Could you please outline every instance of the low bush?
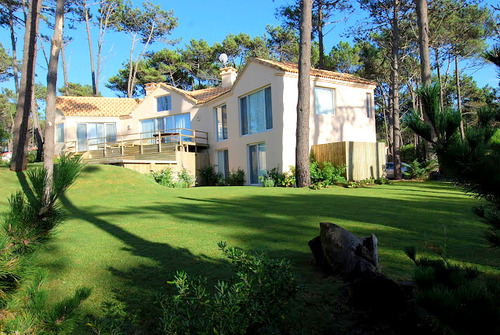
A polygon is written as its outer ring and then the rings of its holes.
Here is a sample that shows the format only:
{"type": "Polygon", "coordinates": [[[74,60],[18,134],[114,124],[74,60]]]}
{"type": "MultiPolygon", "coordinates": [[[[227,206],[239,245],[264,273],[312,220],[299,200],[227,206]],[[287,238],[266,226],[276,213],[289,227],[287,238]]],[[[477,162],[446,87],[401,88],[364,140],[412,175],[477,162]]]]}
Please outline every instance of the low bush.
{"type": "Polygon", "coordinates": [[[405,252],[415,265],[413,276],[416,285],[415,292],[416,303],[423,313],[422,321],[428,323],[429,328],[434,328],[437,333],[454,333],[473,334],[500,333],[500,292],[500,285],[497,280],[484,278],[477,269],[467,266],[451,264],[443,257],[442,259],[416,258],[416,252],[414,248],[406,248],[405,252]]]}
{"type": "Polygon", "coordinates": [[[324,162],[321,167],[318,162],[314,160],[310,162],[310,176],[312,185],[317,185],[321,183],[321,187],[325,187],[333,185],[346,185],[347,181],[344,175],[346,170],[345,166],[335,166],[330,162],[324,162]]]}
{"type": "Polygon", "coordinates": [[[163,186],[169,187],[173,187],[174,180],[173,175],[171,168],[166,168],[158,172],[152,172],[153,177],[156,182],[163,186]]]}
{"type": "Polygon", "coordinates": [[[166,168],[158,172],[152,172],[153,177],[156,182],[163,186],[174,188],[189,188],[193,183],[194,179],[188,173],[187,169],[183,168],[175,177],[171,168],[166,168]]]}
{"type": "Polygon", "coordinates": [[[230,172],[228,177],[226,179],[226,184],[230,186],[243,186],[245,182],[245,171],[240,168],[236,169],[234,169],[230,172]]]}
{"type": "Polygon", "coordinates": [[[421,180],[425,180],[429,179],[431,172],[437,170],[438,165],[436,161],[433,160],[424,162],[419,162],[416,158],[411,164],[403,163],[401,164],[408,169],[407,171],[403,171],[403,175],[411,179],[421,180]]]}
{"type": "Polygon", "coordinates": [[[200,176],[200,180],[198,184],[200,186],[215,186],[219,185],[222,179],[223,179],[221,174],[217,172],[217,165],[209,165],[207,166],[199,169],[198,171],[200,176]]]}
{"type": "Polygon", "coordinates": [[[207,279],[199,277],[193,278],[182,271],[177,273],[174,280],[168,283],[176,286],[178,293],[174,295],[168,295],[161,298],[163,313],[161,321],[161,331],[166,334],[274,334],[285,333],[294,321],[293,311],[295,306],[294,302],[299,291],[299,287],[296,276],[292,273],[289,261],[284,259],[273,259],[263,254],[250,254],[238,248],[227,248],[225,243],[220,242],[219,247],[226,257],[230,259],[236,274],[230,282],[221,281],[216,284],[214,292],[210,293],[206,286],[207,279]]]}
{"type": "Polygon", "coordinates": [[[295,187],[295,167],[291,165],[289,171],[282,173],[280,173],[278,168],[274,168],[268,171],[264,175],[259,178],[264,187],[295,187]]]}

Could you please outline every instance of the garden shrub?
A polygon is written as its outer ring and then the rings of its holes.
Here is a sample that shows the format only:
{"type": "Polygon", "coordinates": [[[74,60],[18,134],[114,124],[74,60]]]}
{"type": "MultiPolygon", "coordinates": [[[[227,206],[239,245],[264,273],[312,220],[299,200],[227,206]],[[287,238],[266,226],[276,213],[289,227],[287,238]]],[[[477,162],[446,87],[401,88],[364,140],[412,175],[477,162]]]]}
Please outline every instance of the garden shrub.
{"type": "Polygon", "coordinates": [[[487,334],[500,333],[500,292],[500,285],[497,280],[484,278],[478,270],[469,266],[450,264],[444,256],[443,259],[416,258],[416,252],[414,248],[407,248],[405,252],[415,265],[413,276],[416,285],[415,294],[417,306],[424,312],[423,321],[428,323],[440,333],[487,334]]]}
{"type": "Polygon", "coordinates": [[[321,183],[321,187],[325,187],[333,185],[345,185],[347,182],[346,178],[344,177],[346,168],[344,166],[340,166],[336,167],[330,162],[324,162],[322,168],[318,162],[314,160],[310,162],[310,172],[311,184],[314,185],[321,183]]]}
{"type": "Polygon", "coordinates": [[[296,276],[292,273],[289,261],[284,259],[273,259],[263,254],[250,254],[238,248],[227,248],[225,243],[220,242],[219,247],[226,257],[230,259],[236,274],[230,282],[220,281],[215,285],[214,293],[209,293],[206,287],[207,279],[199,277],[193,278],[182,271],[177,273],[174,280],[168,283],[176,286],[178,294],[165,296],[161,300],[163,311],[163,316],[161,320],[161,330],[166,334],[246,334],[250,332],[255,334],[278,333],[287,333],[286,329],[294,320],[293,313],[294,303],[299,290],[296,276]]]}
{"type": "Polygon", "coordinates": [[[277,167],[272,169],[268,171],[264,175],[259,178],[264,187],[295,187],[295,167],[290,165],[290,170],[284,173],[280,173],[277,167]],[[265,184],[267,180],[267,186],[265,184]]]}
{"type": "Polygon", "coordinates": [[[407,171],[403,171],[403,174],[410,179],[425,180],[429,179],[431,172],[435,171],[438,165],[436,161],[434,160],[423,162],[419,162],[416,158],[411,164],[403,163],[401,164],[407,168],[407,171]]]}
{"type": "Polygon", "coordinates": [[[198,170],[200,177],[199,187],[200,186],[215,186],[219,184],[222,179],[222,175],[221,174],[217,172],[217,165],[208,165],[208,166],[201,168],[198,170]]]}
{"type": "Polygon", "coordinates": [[[158,172],[152,172],[153,177],[157,183],[158,183],[163,186],[172,187],[174,182],[171,168],[166,168],[158,172]]]}
{"type": "Polygon", "coordinates": [[[194,178],[189,175],[187,170],[188,169],[184,168],[179,172],[178,173],[177,180],[174,184],[174,187],[177,188],[186,188],[190,187],[193,183],[194,182],[194,178]]]}
{"type": "Polygon", "coordinates": [[[229,174],[229,175],[226,180],[226,184],[232,186],[243,186],[245,182],[245,171],[240,168],[239,168],[235,170],[233,169],[229,174]]]}

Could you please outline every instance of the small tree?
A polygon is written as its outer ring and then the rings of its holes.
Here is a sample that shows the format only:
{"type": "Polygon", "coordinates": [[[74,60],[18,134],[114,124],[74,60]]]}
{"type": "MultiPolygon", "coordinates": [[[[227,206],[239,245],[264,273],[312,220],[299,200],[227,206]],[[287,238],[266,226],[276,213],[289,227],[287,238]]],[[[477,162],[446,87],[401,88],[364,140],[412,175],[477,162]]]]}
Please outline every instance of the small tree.
{"type": "Polygon", "coordinates": [[[422,101],[422,106],[429,119],[429,123],[424,123],[416,111],[410,116],[406,123],[414,131],[432,144],[438,157],[440,166],[445,173],[456,181],[465,191],[473,194],[477,197],[486,200],[487,205],[476,208],[476,214],[485,219],[491,228],[486,232],[486,237],[492,246],[500,247],[500,169],[500,146],[490,141],[497,130],[495,123],[500,121],[500,108],[493,106],[481,109],[477,113],[477,123],[469,127],[465,130],[463,141],[459,131],[461,116],[459,112],[449,109],[441,109],[439,97],[440,88],[436,85],[422,88],[418,93],[422,101]],[[436,138],[434,141],[431,135],[431,126],[436,130],[436,138]]]}

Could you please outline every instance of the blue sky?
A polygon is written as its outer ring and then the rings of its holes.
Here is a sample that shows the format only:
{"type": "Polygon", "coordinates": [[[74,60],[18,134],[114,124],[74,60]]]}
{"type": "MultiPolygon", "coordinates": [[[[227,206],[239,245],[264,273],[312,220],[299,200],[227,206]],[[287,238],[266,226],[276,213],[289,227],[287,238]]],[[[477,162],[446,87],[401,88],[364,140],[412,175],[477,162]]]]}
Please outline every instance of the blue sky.
{"type": "MultiPolygon", "coordinates": [[[[155,3],[161,3],[163,9],[167,10],[174,9],[174,14],[178,19],[178,25],[170,36],[174,39],[182,39],[180,43],[172,48],[181,46],[193,39],[203,39],[212,44],[217,41],[221,42],[230,33],[237,34],[241,32],[254,36],[264,34],[266,25],[280,25],[275,16],[276,7],[293,2],[292,0],[255,0],[251,1],[219,0],[208,1],[204,0],[162,1],[154,0],[155,3]]],[[[66,48],[69,81],[84,84],[90,84],[90,63],[88,53],[88,44],[84,25],[79,25],[76,30],[67,30],[66,35],[72,36],[73,40],[66,48]]],[[[104,47],[104,53],[109,53],[101,75],[100,90],[104,96],[115,96],[115,92],[104,87],[109,77],[117,73],[123,62],[127,61],[131,42],[126,36],[118,33],[109,32],[104,47]]],[[[359,12],[349,17],[347,21],[336,24],[335,28],[325,36],[325,49],[328,53],[333,46],[342,40],[350,41],[350,38],[344,35],[347,27],[363,21],[363,14],[359,12]]],[[[488,65],[474,72],[468,71],[476,80],[481,87],[487,84],[497,87],[498,81],[493,65],[488,65]]],[[[46,82],[46,65],[41,51],[38,57],[37,82],[46,82]]],[[[5,48],[9,49],[10,41],[6,30],[2,30],[0,40],[5,48]]],[[[166,44],[158,43],[150,46],[148,50],[156,50],[164,48],[166,44]]],[[[63,86],[62,70],[59,71],[58,87],[63,86]]],[[[23,32],[19,31],[18,44],[22,47],[23,32]]],[[[13,88],[12,83],[2,83],[5,87],[13,88]]],[[[489,3],[498,3],[498,0],[493,0],[489,3]]],[[[134,0],[138,5],[141,1],[134,0]]]]}

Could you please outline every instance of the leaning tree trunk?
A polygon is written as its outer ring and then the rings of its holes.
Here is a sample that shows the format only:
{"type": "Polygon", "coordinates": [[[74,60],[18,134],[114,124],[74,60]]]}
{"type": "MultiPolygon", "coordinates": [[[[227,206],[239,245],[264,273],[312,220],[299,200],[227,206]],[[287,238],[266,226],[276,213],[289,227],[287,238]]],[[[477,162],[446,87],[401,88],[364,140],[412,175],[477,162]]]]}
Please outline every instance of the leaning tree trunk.
{"type": "Polygon", "coordinates": [[[93,52],[91,35],[90,30],[90,25],[89,10],[87,5],[87,1],[85,0],[84,3],[85,18],[87,34],[89,48],[91,67],[91,78],[93,94],[95,96],[97,96],[96,81],[96,75],[94,63],[93,52]]]}
{"type": "Polygon", "coordinates": [[[64,6],[65,0],[58,0],[57,5],[54,32],[51,45],[51,51],[49,63],[49,68],[47,76],[47,99],[46,114],[44,167],[47,173],[47,178],[45,186],[42,212],[49,209],[52,204],[50,203],[52,190],[55,148],[55,142],[54,129],[56,104],[57,76],[58,60],[62,42],[62,34],[64,19],[64,6]]]}
{"type": "Polygon", "coordinates": [[[67,72],[67,65],[65,57],[64,48],[64,40],[61,45],[61,51],[63,74],[64,82],[64,86],[65,96],[69,96],[70,95],[69,90],[69,84],[67,72]]]}
{"type": "Polygon", "coordinates": [[[19,91],[19,96],[16,109],[15,122],[13,135],[14,139],[13,144],[13,155],[10,169],[17,172],[25,170],[27,166],[28,134],[28,129],[29,117],[32,105],[32,97],[34,86],[37,48],[36,49],[37,40],[37,36],[42,0],[33,0],[29,2],[29,10],[28,17],[26,21],[26,27],[24,39],[23,59],[21,79],[19,91]]]}
{"type": "Polygon", "coordinates": [[[297,187],[308,187],[310,183],[309,150],[309,128],[310,106],[310,83],[311,53],[312,0],[302,0],[301,5],[300,45],[299,56],[298,94],[297,113],[296,138],[296,181],[297,187]]]}
{"type": "Polygon", "coordinates": [[[400,156],[401,152],[400,141],[399,141],[401,130],[400,132],[399,99],[399,22],[398,24],[399,16],[399,8],[400,4],[399,0],[394,0],[392,31],[392,72],[392,86],[391,93],[392,97],[393,131],[393,151],[394,173],[394,179],[402,179],[401,170],[401,160],[400,156]]]}
{"type": "Polygon", "coordinates": [[[14,80],[16,93],[16,97],[19,93],[19,78],[17,58],[16,39],[15,35],[14,22],[14,16],[12,8],[12,3],[8,1],[9,18],[9,22],[10,34],[12,50],[12,64],[14,80]]]}

